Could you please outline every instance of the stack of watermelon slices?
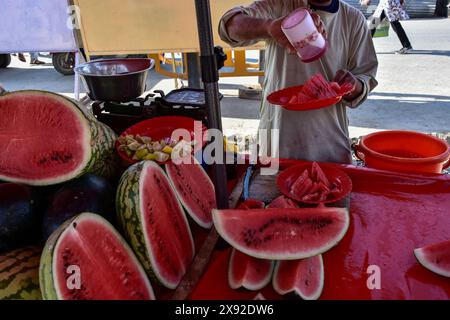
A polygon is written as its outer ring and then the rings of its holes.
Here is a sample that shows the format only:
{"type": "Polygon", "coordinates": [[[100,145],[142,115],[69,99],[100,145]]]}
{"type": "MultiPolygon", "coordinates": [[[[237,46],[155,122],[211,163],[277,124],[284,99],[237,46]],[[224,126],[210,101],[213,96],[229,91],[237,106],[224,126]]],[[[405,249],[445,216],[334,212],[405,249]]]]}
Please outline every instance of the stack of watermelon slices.
{"type": "Polygon", "coordinates": [[[301,104],[323,99],[332,99],[340,96],[344,93],[351,91],[353,87],[352,85],[347,83],[342,86],[335,82],[330,82],[326,81],[324,77],[320,74],[316,74],[309,80],[303,85],[302,91],[295,95],[289,100],[289,104],[301,104]]]}
{"type": "Polygon", "coordinates": [[[304,171],[296,181],[292,184],[290,192],[297,199],[301,199],[305,201],[321,202],[332,199],[342,193],[342,185],[341,180],[337,179],[331,183],[323,171],[318,164],[314,162],[310,172],[307,168],[304,171]]]}

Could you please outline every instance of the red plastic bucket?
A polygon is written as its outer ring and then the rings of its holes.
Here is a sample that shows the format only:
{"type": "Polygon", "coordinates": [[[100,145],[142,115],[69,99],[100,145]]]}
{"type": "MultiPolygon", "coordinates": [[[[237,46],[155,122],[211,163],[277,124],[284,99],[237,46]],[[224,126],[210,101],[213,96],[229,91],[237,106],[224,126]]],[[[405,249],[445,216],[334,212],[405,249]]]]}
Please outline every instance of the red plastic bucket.
{"type": "Polygon", "coordinates": [[[362,138],[359,144],[354,146],[356,156],[363,161],[367,167],[383,170],[400,172],[440,174],[442,171],[450,166],[450,147],[447,142],[429,135],[410,131],[385,131],[371,134],[362,138]]]}

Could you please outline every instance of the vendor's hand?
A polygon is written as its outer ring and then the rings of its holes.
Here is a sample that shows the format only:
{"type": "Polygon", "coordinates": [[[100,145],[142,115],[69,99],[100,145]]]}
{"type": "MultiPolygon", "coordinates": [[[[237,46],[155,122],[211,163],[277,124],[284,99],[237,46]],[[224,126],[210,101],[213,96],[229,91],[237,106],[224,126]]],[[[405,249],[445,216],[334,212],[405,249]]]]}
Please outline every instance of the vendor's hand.
{"type": "Polygon", "coordinates": [[[355,99],[361,95],[363,91],[363,83],[350,72],[351,71],[345,70],[340,70],[338,71],[337,71],[336,75],[333,81],[339,83],[337,84],[342,85],[348,83],[349,83],[353,86],[353,90],[348,94],[344,96],[344,100],[351,101],[355,99]]]}
{"type": "Polygon", "coordinates": [[[285,18],[286,17],[283,17],[278,19],[269,21],[268,24],[267,31],[270,37],[277,42],[280,47],[286,48],[289,54],[294,54],[297,52],[296,50],[292,45],[284,33],[281,27],[282,23],[285,18]]]}
{"type": "Polygon", "coordinates": [[[311,15],[315,25],[319,32],[320,33],[322,34],[325,39],[327,39],[328,35],[323,22],[321,18],[317,13],[311,12],[310,13],[311,15]]]}

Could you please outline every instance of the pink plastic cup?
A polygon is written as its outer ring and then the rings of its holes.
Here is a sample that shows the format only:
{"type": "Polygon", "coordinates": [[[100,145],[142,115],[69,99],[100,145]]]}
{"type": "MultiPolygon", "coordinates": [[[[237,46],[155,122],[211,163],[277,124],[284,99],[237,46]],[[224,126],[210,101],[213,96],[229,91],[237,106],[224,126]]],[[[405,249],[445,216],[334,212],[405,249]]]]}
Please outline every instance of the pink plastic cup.
{"type": "Polygon", "coordinates": [[[325,39],[321,33],[319,33],[308,10],[303,8],[301,8],[294,11],[286,17],[282,23],[282,29],[289,41],[297,51],[297,53],[301,60],[306,63],[314,61],[323,56],[327,49],[327,44],[325,39]]]}

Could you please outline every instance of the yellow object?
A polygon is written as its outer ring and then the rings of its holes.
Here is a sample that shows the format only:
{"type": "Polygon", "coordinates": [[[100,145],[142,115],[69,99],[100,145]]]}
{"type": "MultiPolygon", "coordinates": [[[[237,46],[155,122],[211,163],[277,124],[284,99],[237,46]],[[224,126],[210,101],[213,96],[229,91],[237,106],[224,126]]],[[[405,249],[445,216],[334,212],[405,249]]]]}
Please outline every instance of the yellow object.
{"type": "Polygon", "coordinates": [[[225,152],[238,153],[238,147],[236,143],[234,142],[229,141],[225,136],[224,139],[224,148],[225,152]]]}
{"type": "Polygon", "coordinates": [[[144,159],[149,153],[150,152],[146,149],[142,149],[137,151],[136,150],[135,156],[140,160],[144,160],[144,159]]]}
{"type": "Polygon", "coordinates": [[[173,150],[173,148],[169,146],[165,146],[162,150],[162,152],[166,153],[167,154],[171,154],[173,150]]]}
{"type": "Polygon", "coordinates": [[[144,159],[144,160],[155,161],[157,158],[156,154],[152,153],[150,154],[148,154],[144,159]]]}
{"type": "MultiPolygon", "coordinates": [[[[153,0],[72,0],[80,9],[80,32],[85,52],[88,56],[97,55],[142,54],[169,52],[199,52],[199,45],[195,7],[195,1],[163,0],[165,1],[153,0]]],[[[253,1],[233,0],[212,0],[211,4],[212,20],[215,44],[228,48],[227,44],[221,41],[218,35],[218,24],[221,17],[225,12],[235,6],[248,4],[253,1]]]]}

